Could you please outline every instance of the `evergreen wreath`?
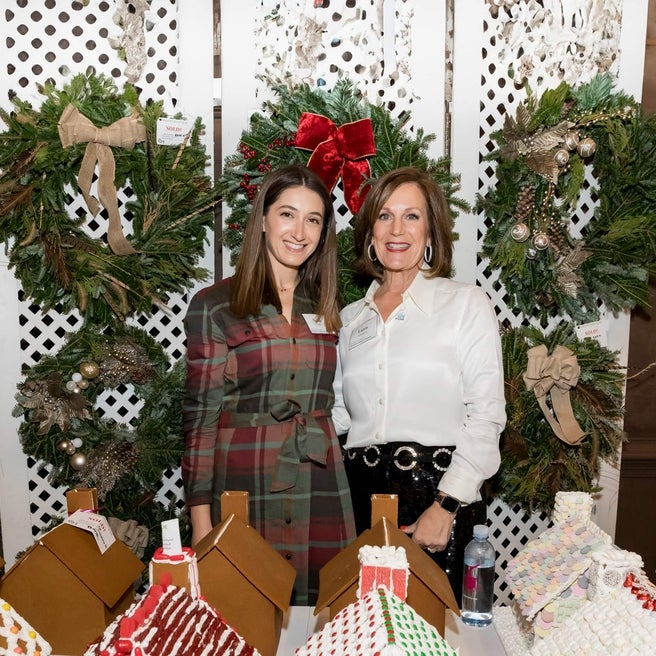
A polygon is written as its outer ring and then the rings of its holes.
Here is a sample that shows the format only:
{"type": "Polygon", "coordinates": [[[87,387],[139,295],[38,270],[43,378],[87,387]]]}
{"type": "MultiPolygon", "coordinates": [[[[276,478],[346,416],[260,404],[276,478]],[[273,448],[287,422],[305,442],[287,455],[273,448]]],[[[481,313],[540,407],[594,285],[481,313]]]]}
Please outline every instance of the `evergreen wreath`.
{"type": "Polygon", "coordinates": [[[603,74],[575,89],[564,82],[537,98],[529,92],[527,100],[519,106],[515,119],[507,115],[503,129],[492,136],[500,146],[487,158],[496,161],[497,184],[477,200],[477,210],[483,213],[489,225],[482,244],[482,254],[489,259],[490,268],[499,270],[499,278],[509,297],[508,305],[545,324],[551,315],[567,315],[578,323],[599,318],[599,301],[612,313],[648,303],[648,278],[656,273],[656,117],[641,115],[638,105],[626,95],[612,92],[612,77],[603,74]],[[576,215],[583,189],[590,184],[588,172],[592,173],[591,199],[598,201],[594,216],[577,235],[576,215]]]}
{"type": "MultiPolygon", "coordinates": [[[[139,103],[136,88],[128,84],[120,93],[109,77],[77,74],[61,91],[49,84],[40,89],[45,99],[38,110],[18,98],[13,99],[14,111],[0,111],[7,130],[0,135],[0,237],[6,244],[10,263],[26,294],[45,309],[57,307],[64,313],[78,308],[86,322],[106,325],[138,312],[151,312],[154,306],[164,306],[166,293],[183,292],[193,280],[207,278],[207,271],[197,267],[197,258],[203,254],[207,227],[212,224],[216,195],[205,169],[208,157],[199,139],[203,126],[198,118],[181,146],[158,145],[156,130],[158,120],[165,117],[161,102],[139,103]],[[91,133],[130,122],[133,130],[141,130],[144,135],[125,147],[110,146],[116,172],[109,184],[125,192],[123,223],[129,224],[131,235],[127,241],[120,234],[126,253],[120,254],[102,239],[93,239],[83,227],[88,218],[85,210],[72,218],[66,210],[78,188],[78,174],[87,149],[86,142],[63,146],[60,124],[71,114],[81,114],[91,133]]],[[[103,202],[102,216],[111,220],[113,202],[103,202]]],[[[103,166],[99,159],[99,176],[103,166]]]]}
{"type": "MultiPolygon", "coordinates": [[[[235,264],[240,251],[245,226],[250,214],[253,200],[265,175],[272,169],[285,164],[308,164],[313,154],[312,150],[298,144],[299,123],[305,114],[315,115],[326,123],[331,122],[336,127],[349,126],[365,119],[370,120],[374,149],[359,157],[356,162],[367,162],[370,175],[364,174],[364,185],[388,171],[404,166],[413,166],[426,170],[443,189],[455,218],[458,210],[468,210],[467,203],[455,196],[459,186],[459,176],[451,173],[448,158],[432,159],[426,153],[435,136],[427,134],[419,127],[412,135],[404,129],[410,118],[408,112],[396,120],[384,106],[368,103],[349,79],[341,78],[330,91],[305,85],[289,87],[279,82],[269,81],[278,100],[265,102],[261,113],[255,113],[250,117],[250,129],[243,131],[237,152],[225,157],[224,170],[217,183],[223,198],[231,210],[223,231],[223,242],[231,251],[231,264],[235,264]]],[[[364,285],[352,272],[353,252],[352,227],[348,226],[338,233],[339,280],[342,300],[345,304],[360,298],[364,292],[364,285]]],[[[347,202],[347,213],[357,208],[347,202]]]]}
{"type": "Polygon", "coordinates": [[[502,346],[505,381],[507,424],[501,438],[501,467],[491,483],[492,493],[510,504],[519,504],[529,512],[539,510],[548,512],[552,509],[556,493],[562,491],[596,492],[600,461],[616,464],[619,445],[624,437],[620,422],[623,416],[623,390],[625,375],[617,361],[617,354],[601,346],[594,339],[577,340],[573,326],[563,323],[546,336],[537,327],[521,327],[509,329],[502,333],[502,346]],[[571,405],[579,425],[586,435],[578,445],[571,445],[557,438],[538,404],[535,393],[528,389],[523,379],[527,366],[529,349],[544,343],[550,355],[558,345],[569,348],[575,355],[581,370],[578,382],[571,390],[571,405]]]}
{"type": "Polygon", "coordinates": [[[104,331],[89,326],[69,335],[65,344],[56,355],[44,357],[26,372],[23,382],[19,384],[14,415],[22,418],[19,433],[23,451],[48,467],[52,485],[96,487],[101,513],[123,520],[135,520],[149,529],[152,550],[159,545],[160,522],[177,516],[174,500],[167,506],[154,500],[165,472],[178,466],[184,449],[181,408],[185,381],[184,360],[171,367],[164,349],[146,332],[137,328],[118,325],[104,331]],[[114,392],[132,391],[132,403],[143,404],[138,416],[125,425],[106,418],[96,405],[102,394],[105,408],[112,403],[106,396],[114,392]]]}

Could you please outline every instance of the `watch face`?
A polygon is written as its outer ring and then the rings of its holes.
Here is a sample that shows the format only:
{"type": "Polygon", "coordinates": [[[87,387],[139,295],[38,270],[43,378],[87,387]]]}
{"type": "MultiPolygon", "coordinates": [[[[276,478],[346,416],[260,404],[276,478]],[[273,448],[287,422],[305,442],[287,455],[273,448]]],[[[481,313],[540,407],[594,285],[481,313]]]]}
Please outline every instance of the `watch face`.
{"type": "Polygon", "coordinates": [[[448,512],[453,513],[457,511],[460,505],[459,501],[452,497],[446,496],[442,496],[439,501],[440,505],[448,512]]]}

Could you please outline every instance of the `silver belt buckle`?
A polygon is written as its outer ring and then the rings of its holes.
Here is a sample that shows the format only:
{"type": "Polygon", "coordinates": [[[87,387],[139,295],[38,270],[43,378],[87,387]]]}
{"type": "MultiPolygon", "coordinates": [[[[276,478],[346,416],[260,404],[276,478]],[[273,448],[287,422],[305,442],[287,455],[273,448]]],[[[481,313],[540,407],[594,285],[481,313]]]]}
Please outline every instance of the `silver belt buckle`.
{"type": "Polygon", "coordinates": [[[364,463],[369,467],[374,467],[380,462],[381,458],[381,453],[380,448],[376,445],[371,445],[366,447],[362,455],[364,463]],[[370,461],[368,457],[369,450],[373,450],[375,455],[374,456],[375,460],[370,461]]]}
{"type": "Polygon", "coordinates": [[[446,454],[452,457],[452,451],[447,448],[442,447],[435,450],[432,455],[434,468],[438,471],[445,472],[447,471],[447,467],[440,466],[437,462],[437,458],[442,454],[446,454]]]}
{"type": "Polygon", "coordinates": [[[418,460],[418,455],[417,451],[413,448],[409,446],[401,446],[396,449],[393,455],[395,464],[397,468],[403,471],[407,471],[414,468],[417,464],[418,460]],[[411,455],[412,459],[409,464],[401,464],[399,461],[399,456],[406,451],[411,455]]]}

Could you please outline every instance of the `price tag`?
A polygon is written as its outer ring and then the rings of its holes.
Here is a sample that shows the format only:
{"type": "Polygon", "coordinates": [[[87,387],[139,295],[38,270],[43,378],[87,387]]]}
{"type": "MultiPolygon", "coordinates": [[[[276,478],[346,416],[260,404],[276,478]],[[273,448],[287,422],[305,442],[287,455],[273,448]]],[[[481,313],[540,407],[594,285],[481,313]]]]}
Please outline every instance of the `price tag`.
{"type": "Polygon", "coordinates": [[[189,119],[182,119],[160,118],[157,122],[156,142],[160,145],[170,145],[175,146],[180,145],[191,131],[193,127],[193,121],[189,119]]]}
{"type": "Polygon", "coordinates": [[[64,521],[76,527],[91,533],[95,539],[101,553],[103,553],[114,543],[116,539],[112,532],[108,522],[104,516],[82,510],[77,510],[64,521]]]}

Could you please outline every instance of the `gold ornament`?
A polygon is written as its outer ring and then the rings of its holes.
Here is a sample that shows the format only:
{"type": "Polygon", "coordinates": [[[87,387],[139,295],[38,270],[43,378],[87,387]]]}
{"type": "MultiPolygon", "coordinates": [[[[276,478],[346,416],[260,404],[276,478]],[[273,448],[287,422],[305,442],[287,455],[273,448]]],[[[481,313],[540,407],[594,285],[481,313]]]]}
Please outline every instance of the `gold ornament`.
{"type": "Polygon", "coordinates": [[[528,226],[524,223],[516,223],[513,227],[511,231],[511,235],[514,240],[518,242],[523,242],[527,240],[530,234],[530,230],[528,226]]]}
{"type": "Polygon", "coordinates": [[[570,156],[568,150],[564,149],[558,149],[554,155],[554,159],[556,163],[559,167],[563,167],[568,163],[570,156]]]}
{"type": "Polygon", "coordinates": [[[67,451],[67,450],[71,444],[70,440],[64,439],[57,444],[57,448],[62,451],[67,451]]]}
{"type": "Polygon", "coordinates": [[[65,451],[68,455],[72,455],[76,453],[76,448],[75,446],[72,442],[68,442],[67,447],[66,445],[65,451]]]}
{"type": "Polygon", "coordinates": [[[73,469],[77,471],[82,471],[86,466],[87,459],[85,454],[81,453],[75,453],[70,460],[70,464],[73,469]]]}
{"type": "Polygon", "coordinates": [[[579,135],[577,131],[568,131],[564,136],[564,144],[567,149],[571,151],[576,149],[578,145],[580,140],[579,135]]]}
{"type": "Polygon", "coordinates": [[[548,248],[550,241],[548,235],[541,232],[536,234],[533,238],[532,243],[533,247],[538,250],[544,250],[548,248]]]}
{"type": "Polygon", "coordinates": [[[98,364],[92,361],[83,362],[80,366],[80,373],[87,379],[93,379],[97,377],[99,373],[100,369],[98,364]]]}
{"type": "Polygon", "coordinates": [[[594,140],[590,138],[585,138],[580,141],[577,147],[577,151],[581,157],[586,158],[591,156],[595,153],[596,149],[596,144],[594,140]]]}

